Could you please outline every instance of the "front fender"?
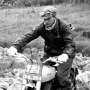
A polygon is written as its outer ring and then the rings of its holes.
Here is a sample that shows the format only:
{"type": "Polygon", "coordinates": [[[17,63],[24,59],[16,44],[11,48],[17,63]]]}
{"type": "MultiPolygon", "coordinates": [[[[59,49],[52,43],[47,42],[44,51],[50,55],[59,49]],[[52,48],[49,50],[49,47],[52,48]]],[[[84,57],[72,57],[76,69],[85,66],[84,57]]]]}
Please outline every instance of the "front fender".
{"type": "Polygon", "coordinates": [[[52,80],[54,78],[56,73],[56,69],[54,67],[43,65],[42,74],[42,82],[46,82],[52,80]]]}

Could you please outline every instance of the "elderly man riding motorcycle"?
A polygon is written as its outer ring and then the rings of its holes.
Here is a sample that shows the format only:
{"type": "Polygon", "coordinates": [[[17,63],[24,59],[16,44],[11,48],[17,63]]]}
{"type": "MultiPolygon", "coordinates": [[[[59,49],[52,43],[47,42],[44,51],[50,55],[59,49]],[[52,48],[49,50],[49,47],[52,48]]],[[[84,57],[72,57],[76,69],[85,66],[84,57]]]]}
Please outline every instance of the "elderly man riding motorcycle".
{"type": "MultiPolygon", "coordinates": [[[[13,43],[13,45],[8,49],[8,53],[12,55],[13,55],[21,49],[27,44],[33,40],[39,37],[40,35],[45,41],[44,51],[45,53],[43,57],[43,60],[50,58],[48,57],[58,56],[58,61],[62,62],[57,68],[57,73],[55,78],[56,82],[57,83],[55,83],[57,87],[56,90],[72,90],[71,81],[69,76],[71,67],[73,62],[73,60],[75,49],[75,44],[73,40],[73,37],[71,31],[71,27],[63,21],[57,18],[56,13],[57,15],[57,9],[55,7],[51,6],[48,6],[44,8],[40,13],[41,18],[44,20],[40,25],[33,30],[29,30],[31,31],[25,34],[25,35],[21,37],[13,43]]],[[[51,88],[50,82],[46,82],[48,83],[43,83],[42,85],[42,89],[40,90],[50,90],[51,88]]]]}

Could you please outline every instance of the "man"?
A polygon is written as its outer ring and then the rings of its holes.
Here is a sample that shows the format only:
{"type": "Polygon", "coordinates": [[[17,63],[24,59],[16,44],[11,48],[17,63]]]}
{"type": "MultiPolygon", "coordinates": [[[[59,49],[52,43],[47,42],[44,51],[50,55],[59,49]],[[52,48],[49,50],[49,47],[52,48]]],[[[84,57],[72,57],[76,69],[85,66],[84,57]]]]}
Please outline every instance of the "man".
{"type": "MultiPolygon", "coordinates": [[[[61,20],[56,17],[57,12],[56,8],[52,6],[47,6],[49,7],[45,7],[41,12],[40,15],[41,17],[44,21],[39,26],[34,29],[36,30],[30,30],[30,32],[29,32],[22,37],[21,37],[8,49],[8,53],[13,55],[14,54],[20,49],[24,47],[27,44],[33,40],[40,36],[42,36],[42,37],[45,41],[45,45],[44,49],[45,55],[44,54],[43,59],[48,59],[49,57],[58,56],[58,61],[62,62],[57,68],[57,72],[56,79],[58,82],[58,88],[56,89],[61,90],[71,90],[71,81],[69,79],[70,68],[71,68],[73,60],[72,59],[74,55],[75,47],[75,45],[73,41],[73,37],[71,31],[70,25],[69,25],[65,23],[61,20]]],[[[48,82],[42,85],[42,90],[50,90],[50,83],[48,82]]]]}

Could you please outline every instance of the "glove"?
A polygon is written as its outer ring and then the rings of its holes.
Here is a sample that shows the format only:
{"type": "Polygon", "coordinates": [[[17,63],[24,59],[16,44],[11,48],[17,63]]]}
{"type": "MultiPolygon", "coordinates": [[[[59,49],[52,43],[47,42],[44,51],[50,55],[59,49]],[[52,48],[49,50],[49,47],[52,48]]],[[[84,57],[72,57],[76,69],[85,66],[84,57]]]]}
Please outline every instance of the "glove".
{"type": "Polygon", "coordinates": [[[11,55],[15,55],[17,53],[17,49],[15,47],[11,46],[7,51],[8,54],[11,55]]]}
{"type": "Polygon", "coordinates": [[[69,57],[68,56],[67,54],[63,54],[59,56],[58,57],[58,62],[63,63],[67,61],[69,57]]]}

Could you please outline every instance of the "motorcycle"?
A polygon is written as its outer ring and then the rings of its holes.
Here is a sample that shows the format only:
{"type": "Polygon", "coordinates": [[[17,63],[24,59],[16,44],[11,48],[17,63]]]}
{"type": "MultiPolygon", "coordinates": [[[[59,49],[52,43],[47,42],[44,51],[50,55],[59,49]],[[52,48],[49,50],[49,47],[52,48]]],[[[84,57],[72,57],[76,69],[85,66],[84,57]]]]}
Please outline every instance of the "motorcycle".
{"type": "MultiPolygon", "coordinates": [[[[23,62],[25,65],[25,69],[14,69],[14,76],[15,74],[14,78],[14,80],[12,76],[13,83],[15,80],[15,84],[18,83],[22,86],[22,89],[19,90],[41,90],[41,86],[43,82],[44,83],[50,81],[51,81],[51,83],[52,85],[55,78],[56,72],[57,74],[57,70],[56,67],[60,64],[58,63],[62,63],[63,62],[58,62],[57,57],[51,57],[48,59],[47,59],[43,62],[37,62],[37,60],[35,61],[32,60],[27,58],[27,57],[21,54],[18,54],[14,56],[17,57],[18,60],[15,61],[19,62],[23,62]],[[30,60],[30,64],[29,62],[30,60]]],[[[76,90],[76,85],[75,76],[76,76],[73,68],[71,69],[72,73],[70,74],[72,78],[73,89],[71,90],[76,90]]],[[[10,79],[11,81],[11,78],[10,79]]]]}
{"type": "MultiPolygon", "coordinates": [[[[39,63],[31,61],[33,62],[31,63],[26,65],[26,72],[24,76],[22,77],[27,80],[27,84],[23,90],[41,90],[41,86],[43,82],[44,83],[50,81],[52,82],[51,84],[52,84],[54,83],[51,81],[53,81],[57,72],[56,67],[60,64],[58,63],[62,63],[63,62],[58,62],[57,57],[50,57],[50,58],[46,60],[43,62],[37,62],[39,63]]],[[[73,86],[73,89],[71,90],[76,90],[76,83],[75,79],[76,75],[76,72],[74,68],[71,68],[71,73],[70,73],[73,86]]]]}

